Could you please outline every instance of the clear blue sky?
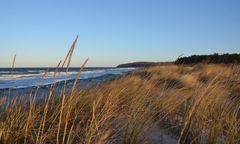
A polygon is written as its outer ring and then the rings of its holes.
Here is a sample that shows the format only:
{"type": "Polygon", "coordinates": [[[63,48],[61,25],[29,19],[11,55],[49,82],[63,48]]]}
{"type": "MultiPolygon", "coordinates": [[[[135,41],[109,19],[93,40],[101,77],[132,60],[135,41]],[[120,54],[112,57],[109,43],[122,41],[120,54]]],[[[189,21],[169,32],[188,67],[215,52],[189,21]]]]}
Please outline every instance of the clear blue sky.
{"type": "Polygon", "coordinates": [[[79,34],[79,39],[74,56],[73,62],[73,66],[80,66],[84,59],[90,58],[88,66],[115,66],[120,63],[139,61],[168,61],[175,60],[180,54],[189,55],[195,54],[226,53],[240,53],[240,0],[64,0],[14,0],[0,0],[0,67],[11,66],[13,55],[17,54],[16,66],[55,66],[59,60],[63,59],[76,35],[79,34]]]}

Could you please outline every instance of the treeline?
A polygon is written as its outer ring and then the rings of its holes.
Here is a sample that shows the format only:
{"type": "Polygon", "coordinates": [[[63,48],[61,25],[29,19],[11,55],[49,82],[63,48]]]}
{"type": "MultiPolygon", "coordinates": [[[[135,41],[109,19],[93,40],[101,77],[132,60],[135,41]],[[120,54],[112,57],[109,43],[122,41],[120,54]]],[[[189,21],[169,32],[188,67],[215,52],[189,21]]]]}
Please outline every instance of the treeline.
{"type": "Polygon", "coordinates": [[[175,62],[175,64],[195,64],[199,63],[212,64],[222,63],[227,64],[240,64],[240,54],[227,54],[229,53],[225,54],[220,54],[214,53],[216,54],[208,55],[194,55],[186,57],[182,57],[178,58],[175,62]]]}

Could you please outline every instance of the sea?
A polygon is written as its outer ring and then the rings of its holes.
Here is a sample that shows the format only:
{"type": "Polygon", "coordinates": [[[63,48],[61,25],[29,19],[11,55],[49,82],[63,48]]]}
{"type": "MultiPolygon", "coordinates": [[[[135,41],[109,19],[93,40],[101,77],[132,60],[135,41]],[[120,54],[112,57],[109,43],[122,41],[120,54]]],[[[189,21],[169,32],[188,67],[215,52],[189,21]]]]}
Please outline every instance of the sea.
{"type": "MultiPolygon", "coordinates": [[[[80,70],[79,66],[74,68],[69,68],[67,74],[66,72],[66,68],[59,68],[57,72],[55,78],[54,75],[56,68],[13,68],[15,69],[9,68],[0,68],[0,90],[11,89],[18,89],[36,87],[40,85],[41,86],[48,85],[54,82],[54,83],[63,81],[76,79],[77,77],[78,71],[80,70]]],[[[91,79],[101,77],[108,75],[124,75],[136,69],[134,68],[116,68],[110,67],[112,68],[106,67],[85,67],[81,73],[80,77],[77,78],[79,79],[91,79]]]]}

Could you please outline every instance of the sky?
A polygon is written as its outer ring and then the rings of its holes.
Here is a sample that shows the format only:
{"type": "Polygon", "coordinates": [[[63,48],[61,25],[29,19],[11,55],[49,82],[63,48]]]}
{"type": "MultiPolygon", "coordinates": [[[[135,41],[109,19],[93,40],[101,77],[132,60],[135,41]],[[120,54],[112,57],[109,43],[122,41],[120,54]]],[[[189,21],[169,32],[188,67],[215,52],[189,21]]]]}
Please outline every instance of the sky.
{"type": "Polygon", "coordinates": [[[180,55],[188,56],[194,54],[231,53],[240,53],[240,0],[0,0],[0,67],[11,67],[13,56],[17,54],[15,67],[49,67],[56,66],[60,60],[63,60],[69,48],[77,35],[79,35],[79,39],[72,60],[72,66],[81,66],[85,59],[89,57],[89,62],[86,66],[92,66],[96,67],[101,66],[110,67],[123,63],[139,61],[173,61],[180,55]]]}

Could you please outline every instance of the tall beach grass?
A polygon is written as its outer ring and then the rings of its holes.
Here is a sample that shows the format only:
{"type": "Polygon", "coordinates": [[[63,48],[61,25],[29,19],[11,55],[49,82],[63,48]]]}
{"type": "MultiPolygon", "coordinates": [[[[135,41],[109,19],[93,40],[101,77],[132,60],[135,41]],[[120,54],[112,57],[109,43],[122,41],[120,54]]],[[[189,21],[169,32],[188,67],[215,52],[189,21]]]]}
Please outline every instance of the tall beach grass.
{"type": "MultiPolygon", "coordinates": [[[[105,82],[99,85],[85,89],[80,89],[76,88],[77,78],[71,91],[62,89],[60,93],[55,93],[54,86],[54,79],[48,95],[37,101],[35,99],[36,94],[31,94],[24,97],[17,97],[11,100],[6,108],[7,96],[0,97],[0,143],[76,143],[89,144],[96,143],[100,144],[111,143],[137,144],[142,143],[203,143],[220,143],[235,144],[240,143],[240,65],[203,65],[199,64],[194,66],[176,65],[151,67],[137,70],[131,73],[111,81],[105,82]],[[170,137],[164,138],[165,134],[170,137]],[[26,99],[30,96],[30,101],[26,99]],[[160,131],[160,135],[156,134],[160,131]]],[[[71,57],[75,44],[72,45],[66,59],[69,58],[67,67],[70,66],[71,57]]],[[[59,61],[55,74],[57,74],[61,64],[59,61]]],[[[78,77],[81,73],[82,69],[78,72],[78,77]]],[[[87,62],[86,60],[82,67],[83,68],[87,62]]]]}

